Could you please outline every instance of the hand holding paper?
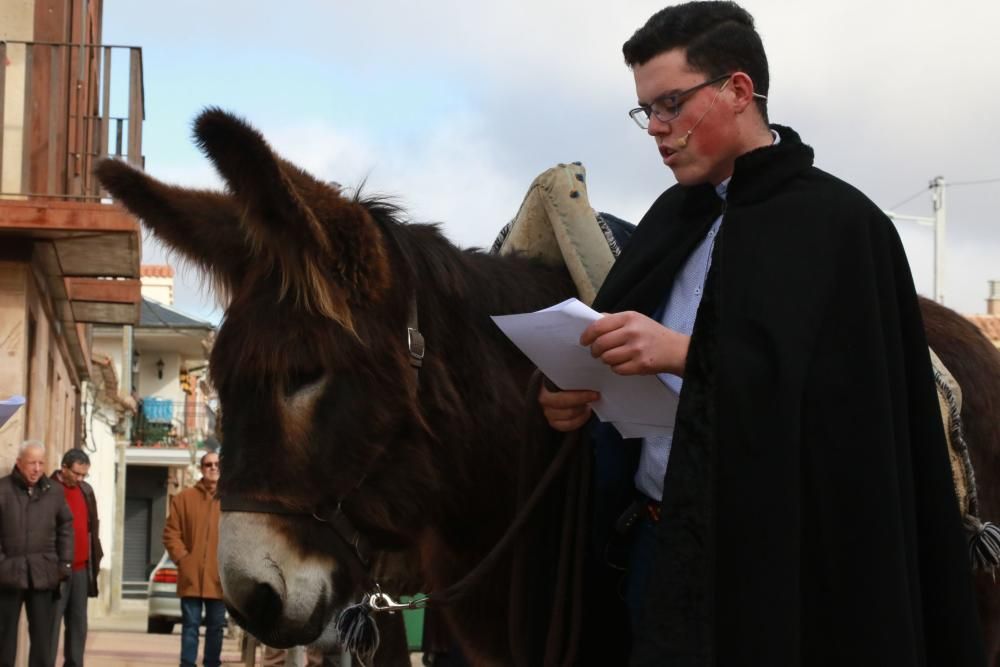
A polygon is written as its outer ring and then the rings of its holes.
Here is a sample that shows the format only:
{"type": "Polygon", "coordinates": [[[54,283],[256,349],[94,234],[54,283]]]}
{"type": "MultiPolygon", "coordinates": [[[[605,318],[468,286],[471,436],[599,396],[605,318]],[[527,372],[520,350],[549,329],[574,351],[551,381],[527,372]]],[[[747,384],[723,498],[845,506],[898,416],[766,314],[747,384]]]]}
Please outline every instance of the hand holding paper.
{"type": "Polygon", "coordinates": [[[671,407],[677,400],[677,394],[668,388],[654,375],[618,375],[604,362],[591,356],[590,349],[579,342],[582,331],[602,316],[576,299],[571,299],[535,313],[492,317],[494,321],[504,332],[546,376],[563,389],[585,389],[599,392],[602,397],[591,406],[601,420],[612,422],[625,437],[637,437],[662,433],[672,428],[674,411],[671,407]]]}

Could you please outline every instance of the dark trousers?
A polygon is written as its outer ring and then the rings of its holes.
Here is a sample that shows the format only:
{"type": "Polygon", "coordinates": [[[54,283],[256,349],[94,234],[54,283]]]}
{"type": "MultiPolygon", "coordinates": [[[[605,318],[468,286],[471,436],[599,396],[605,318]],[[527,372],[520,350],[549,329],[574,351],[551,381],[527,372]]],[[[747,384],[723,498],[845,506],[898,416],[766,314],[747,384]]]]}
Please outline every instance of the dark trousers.
{"type": "Polygon", "coordinates": [[[204,608],[204,623],[206,627],[203,661],[204,667],[219,667],[221,663],[221,652],[225,622],[225,608],[222,600],[184,597],[181,600],[182,624],[181,667],[194,667],[197,659],[198,649],[199,627],[202,622],[202,612],[204,608]]]}
{"type": "Polygon", "coordinates": [[[72,573],[70,578],[61,584],[55,620],[52,633],[52,654],[54,658],[58,656],[58,649],[60,622],[64,621],[65,627],[63,651],[64,659],[63,667],[82,667],[88,625],[87,616],[88,584],[89,578],[87,567],[72,573]]]}
{"type": "Polygon", "coordinates": [[[628,564],[624,582],[624,595],[633,631],[638,627],[641,619],[648,579],[653,566],[653,557],[655,541],[654,533],[656,525],[650,518],[643,513],[632,528],[633,532],[628,564]]]}
{"type": "Polygon", "coordinates": [[[22,605],[26,608],[30,640],[29,667],[52,667],[55,659],[51,644],[51,636],[57,605],[56,591],[16,590],[0,588],[0,667],[14,667],[17,647],[18,622],[22,605]]]}

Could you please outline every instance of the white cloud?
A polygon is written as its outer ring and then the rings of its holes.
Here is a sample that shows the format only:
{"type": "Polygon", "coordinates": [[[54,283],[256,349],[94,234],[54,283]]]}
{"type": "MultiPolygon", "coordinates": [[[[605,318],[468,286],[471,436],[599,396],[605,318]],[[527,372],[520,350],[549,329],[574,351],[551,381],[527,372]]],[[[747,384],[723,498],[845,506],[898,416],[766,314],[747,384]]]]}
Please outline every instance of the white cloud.
{"type": "MultiPolygon", "coordinates": [[[[170,100],[150,109],[146,146],[174,146],[185,141],[188,118],[162,118],[214,103],[246,105],[234,109],[258,125],[276,148],[324,178],[352,184],[367,177],[370,188],[397,194],[416,219],[442,220],[449,235],[461,244],[486,245],[497,227],[513,215],[528,184],[539,171],[559,161],[582,160],[587,167],[593,205],[635,221],[671,179],[648,140],[624,116],[634,100],[630,74],[621,61],[620,44],[664,3],[645,0],[626,3],[510,0],[507,4],[448,1],[341,3],[304,0],[276,13],[266,3],[178,0],[184,6],[107,1],[106,23],[135,14],[114,40],[145,45],[147,89],[192,90],[207,99],[170,100]],[[300,82],[302,62],[318,64],[319,79],[300,82]],[[437,107],[426,102],[439,94],[444,98],[437,107]],[[287,76],[275,74],[287,60],[287,76]],[[157,138],[160,126],[171,136],[157,138]]],[[[854,184],[882,206],[892,206],[940,174],[953,182],[1000,177],[1000,135],[991,128],[1000,111],[1000,98],[991,91],[998,72],[993,33],[1000,20],[1000,4],[973,0],[845,0],[835,3],[747,0],[770,55],[772,120],[794,126],[817,151],[817,164],[854,184]]],[[[950,304],[966,311],[978,311],[1000,249],[1000,234],[993,222],[1000,198],[1000,184],[950,188],[947,249],[950,304]]],[[[149,154],[150,171],[188,183],[217,184],[205,161],[192,150],[165,161],[149,154]]],[[[906,243],[918,286],[929,286],[930,252],[919,244],[920,229],[906,243]]],[[[930,216],[929,197],[906,204],[905,212],[930,216]]]]}

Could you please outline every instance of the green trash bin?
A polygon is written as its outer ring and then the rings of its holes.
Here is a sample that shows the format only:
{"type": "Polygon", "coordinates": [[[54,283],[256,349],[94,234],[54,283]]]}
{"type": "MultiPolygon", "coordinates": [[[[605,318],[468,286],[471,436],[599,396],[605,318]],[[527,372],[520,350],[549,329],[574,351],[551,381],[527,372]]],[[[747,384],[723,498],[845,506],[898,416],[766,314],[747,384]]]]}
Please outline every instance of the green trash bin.
{"type": "MultiPolygon", "coordinates": [[[[424,609],[414,609],[412,610],[403,610],[403,614],[407,643],[411,651],[418,651],[422,648],[424,609]]],[[[412,597],[401,597],[399,602],[407,602],[413,599],[412,597]]],[[[423,596],[418,593],[418,598],[423,596]]]]}

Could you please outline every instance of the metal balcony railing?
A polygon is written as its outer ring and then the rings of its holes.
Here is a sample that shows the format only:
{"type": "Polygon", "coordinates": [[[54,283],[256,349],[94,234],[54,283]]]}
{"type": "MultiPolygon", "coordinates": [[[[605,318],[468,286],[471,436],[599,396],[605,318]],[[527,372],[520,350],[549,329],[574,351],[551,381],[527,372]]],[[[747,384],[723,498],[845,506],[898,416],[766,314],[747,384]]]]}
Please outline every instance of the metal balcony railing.
{"type": "Polygon", "coordinates": [[[7,123],[0,132],[0,197],[52,197],[76,200],[99,200],[103,193],[92,171],[99,159],[112,154],[142,168],[142,126],[145,115],[142,55],[141,47],[128,46],[6,40],[0,42],[0,70],[0,118],[4,118],[4,106],[21,105],[20,122],[7,123]],[[112,77],[112,62],[118,63],[127,56],[127,76],[112,77]],[[13,159],[3,160],[5,143],[21,145],[13,159]],[[20,171],[19,183],[16,176],[4,179],[4,169],[11,173],[20,171]],[[13,81],[9,87],[5,79],[13,81]]]}
{"type": "Polygon", "coordinates": [[[192,397],[184,401],[173,401],[152,396],[148,396],[139,401],[139,406],[132,432],[131,446],[142,447],[178,447],[203,446],[206,440],[214,438],[216,423],[216,414],[207,404],[192,397]]]}

